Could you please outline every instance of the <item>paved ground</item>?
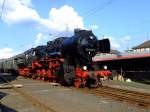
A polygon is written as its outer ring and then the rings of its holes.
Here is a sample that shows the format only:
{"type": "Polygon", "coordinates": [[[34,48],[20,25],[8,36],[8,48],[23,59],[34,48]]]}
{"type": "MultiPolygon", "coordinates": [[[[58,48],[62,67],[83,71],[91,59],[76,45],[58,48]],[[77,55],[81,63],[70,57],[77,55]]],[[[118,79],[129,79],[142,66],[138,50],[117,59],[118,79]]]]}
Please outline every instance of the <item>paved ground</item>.
{"type": "MultiPolygon", "coordinates": [[[[32,98],[43,104],[47,107],[50,107],[52,110],[52,112],[150,112],[150,109],[145,109],[139,108],[133,105],[129,105],[129,104],[117,101],[114,101],[107,98],[99,97],[95,96],[91,94],[84,93],[68,88],[58,86],[54,86],[47,82],[39,81],[35,80],[25,79],[21,77],[18,77],[17,80],[12,81],[13,83],[22,84],[23,84],[23,87],[19,89],[24,92],[27,95],[32,96],[32,98]]],[[[40,105],[33,104],[33,102],[29,101],[29,99],[21,95],[12,89],[0,89],[1,108],[2,112],[44,112],[42,111],[44,110],[40,109],[40,105]]]]}

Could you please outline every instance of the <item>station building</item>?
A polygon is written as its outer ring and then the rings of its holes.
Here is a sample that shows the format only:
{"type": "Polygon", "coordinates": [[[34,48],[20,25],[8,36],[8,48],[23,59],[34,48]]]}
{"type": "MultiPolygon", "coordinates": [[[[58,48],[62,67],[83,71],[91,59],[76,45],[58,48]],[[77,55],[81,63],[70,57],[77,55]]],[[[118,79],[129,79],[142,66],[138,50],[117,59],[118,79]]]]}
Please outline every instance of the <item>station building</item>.
{"type": "Polygon", "coordinates": [[[145,82],[150,84],[150,40],[139,45],[134,47],[131,49],[124,52],[120,52],[116,50],[110,50],[112,51],[108,54],[97,54],[92,60],[99,64],[97,65],[102,68],[103,66],[107,66],[108,69],[117,74],[121,75],[126,78],[130,78],[132,80],[138,81],[145,82]]]}

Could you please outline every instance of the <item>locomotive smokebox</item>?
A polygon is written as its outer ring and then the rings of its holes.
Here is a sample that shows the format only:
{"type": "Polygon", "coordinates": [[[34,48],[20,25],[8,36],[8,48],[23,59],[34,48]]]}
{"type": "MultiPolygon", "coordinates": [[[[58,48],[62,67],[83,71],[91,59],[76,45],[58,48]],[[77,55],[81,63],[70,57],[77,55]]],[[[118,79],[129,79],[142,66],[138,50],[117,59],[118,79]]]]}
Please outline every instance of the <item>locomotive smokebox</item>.
{"type": "Polygon", "coordinates": [[[75,29],[74,34],[75,35],[71,37],[66,39],[65,41],[64,39],[64,42],[62,46],[62,53],[64,56],[64,57],[68,55],[68,54],[73,56],[80,57],[85,58],[83,59],[88,59],[88,60],[92,58],[94,55],[95,57],[95,55],[97,51],[98,45],[97,41],[98,41],[96,36],[91,32],[93,31],[85,30],[75,29]]]}

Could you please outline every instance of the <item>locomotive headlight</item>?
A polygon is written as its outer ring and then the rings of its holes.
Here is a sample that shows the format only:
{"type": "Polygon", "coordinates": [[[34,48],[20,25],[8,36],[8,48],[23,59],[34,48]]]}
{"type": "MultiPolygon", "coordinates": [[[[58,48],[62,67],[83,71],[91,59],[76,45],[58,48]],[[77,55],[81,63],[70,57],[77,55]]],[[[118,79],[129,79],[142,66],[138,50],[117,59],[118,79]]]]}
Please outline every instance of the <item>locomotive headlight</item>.
{"type": "Polygon", "coordinates": [[[83,66],[83,70],[87,70],[87,66],[83,66]]]}
{"type": "Polygon", "coordinates": [[[104,69],[105,70],[107,70],[107,66],[105,64],[104,69]]]}
{"type": "Polygon", "coordinates": [[[90,39],[93,39],[95,37],[91,36],[90,35],[90,39]]]}

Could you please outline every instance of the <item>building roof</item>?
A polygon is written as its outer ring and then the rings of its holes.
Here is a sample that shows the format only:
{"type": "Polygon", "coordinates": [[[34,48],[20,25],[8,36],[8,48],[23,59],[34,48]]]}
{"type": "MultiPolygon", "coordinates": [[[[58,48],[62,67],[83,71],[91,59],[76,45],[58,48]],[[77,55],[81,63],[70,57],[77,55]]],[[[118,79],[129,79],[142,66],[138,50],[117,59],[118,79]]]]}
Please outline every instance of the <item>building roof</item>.
{"type": "Polygon", "coordinates": [[[150,48],[150,40],[147,41],[139,45],[132,48],[133,49],[137,49],[146,48],[150,48]]]}

